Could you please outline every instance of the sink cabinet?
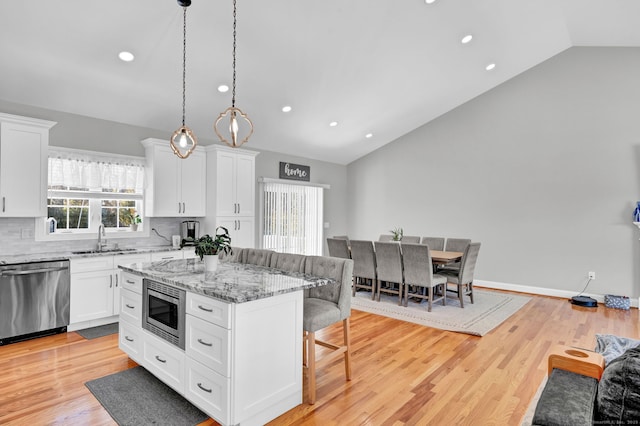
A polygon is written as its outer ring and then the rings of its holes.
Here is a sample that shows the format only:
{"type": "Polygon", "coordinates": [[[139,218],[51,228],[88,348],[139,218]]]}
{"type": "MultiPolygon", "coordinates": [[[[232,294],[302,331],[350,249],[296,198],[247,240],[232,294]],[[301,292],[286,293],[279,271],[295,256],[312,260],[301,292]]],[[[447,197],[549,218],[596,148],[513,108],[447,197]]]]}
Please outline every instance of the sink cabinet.
{"type": "Polygon", "coordinates": [[[70,293],[70,324],[80,323],[86,321],[96,320],[120,314],[120,292],[122,280],[122,275],[117,265],[124,265],[134,263],[151,261],[148,253],[143,254],[111,255],[102,255],[83,258],[71,258],[70,263],[71,288],[70,293]]]}
{"type": "Polygon", "coordinates": [[[0,217],[46,217],[47,181],[47,157],[49,130],[57,123],[49,121],[34,119],[6,114],[0,114],[0,217]]]}
{"type": "Polygon", "coordinates": [[[151,217],[205,217],[206,199],[206,155],[202,150],[196,149],[187,159],[181,159],[174,154],[170,147],[169,141],[154,139],[146,139],[141,142],[145,148],[146,166],[145,215],[151,217]]]}

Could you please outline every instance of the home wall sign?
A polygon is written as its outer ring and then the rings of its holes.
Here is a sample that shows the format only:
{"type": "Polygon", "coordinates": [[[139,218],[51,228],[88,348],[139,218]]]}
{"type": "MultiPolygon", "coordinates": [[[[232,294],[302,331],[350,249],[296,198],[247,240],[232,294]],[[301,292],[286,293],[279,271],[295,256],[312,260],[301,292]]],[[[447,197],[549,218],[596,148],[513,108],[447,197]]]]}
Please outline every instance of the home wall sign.
{"type": "Polygon", "coordinates": [[[310,166],[294,164],[286,162],[279,162],[279,179],[285,179],[301,181],[310,181],[310,166]]]}

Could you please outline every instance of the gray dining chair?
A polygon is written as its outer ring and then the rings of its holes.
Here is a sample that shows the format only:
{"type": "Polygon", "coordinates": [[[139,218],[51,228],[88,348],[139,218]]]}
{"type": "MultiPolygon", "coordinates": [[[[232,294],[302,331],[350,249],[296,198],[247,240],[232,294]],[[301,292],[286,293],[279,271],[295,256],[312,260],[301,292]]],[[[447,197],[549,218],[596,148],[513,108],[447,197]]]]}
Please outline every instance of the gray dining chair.
{"type": "Polygon", "coordinates": [[[446,306],[446,288],[447,278],[442,275],[433,273],[432,260],[429,246],[422,244],[403,244],[402,249],[402,253],[404,272],[405,293],[404,298],[404,305],[408,306],[409,286],[414,286],[426,292],[426,295],[421,291],[417,293],[412,293],[411,297],[429,301],[427,311],[431,312],[433,303],[442,300],[442,304],[446,306]]]}
{"type": "MultiPolygon", "coordinates": [[[[460,252],[464,252],[467,247],[471,242],[471,239],[453,238],[448,238],[445,245],[445,251],[460,252]]],[[[461,265],[461,261],[456,261],[439,267],[438,270],[446,270],[450,272],[459,272],[461,265]]]]}
{"type": "Polygon", "coordinates": [[[403,236],[401,240],[401,243],[406,244],[416,244],[420,243],[420,237],[418,236],[403,236]]]}
{"type": "Polygon", "coordinates": [[[353,270],[353,286],[352,293],[355,297],[357,289],[363,289],[371,291],[371,299],[375,299],[377,280],[376,257],[373,242],[362,240],[351,240],[351,257],[354,263],[353,270]]]}
{"type": "Polygon", "coordinates": [[[389,234],[381,234],[379,237],[378,241],[385,242],[392,241],[393,239],[393,235],[389,234]]]}
{"type": "Polygon", "coordinates": [[[464,252],[467,246],[471,243],[471,239],[453,238],[447,238],[444,251],[464,252]]]}
{"type": "Polygon", "coordinates": [[[429,246],[430,250],[434,250],[443,251],[445,246],[445,238],[443,237],[422,237],[421,244],[424,244],[429,246]]]}
{"type": "Polygon", "coordinates": [[[305,260],[304,273],[320,277],[333,278],[335,283],[306,290],[303,307],[303,329],[304,333],[303,352],[303,364],[307,374],[308,396],[310,404],[314,404],[316,399],[316,368],[332,362],[338,357],[344,356],[346,380],[351,380],[351,356],[350,333],[351,298],[351,284],[353,272],[353,260],[319,256],[306,256],[305,260]],[[340,346],[316,339],[316,332],[338,322],[342,322],[343,332],[343,342],[340,346]],[[315,344],[334,350],[316,362],[315,344]]]}
{"type": "Polygon", "coordinates": [[[394,294],[398,294],[399,305],[402,305],[404,278],[403,280],[402,259],[400,249],[400,245],[396,242],[378,242],[374,242],[376,256],[377,272],[377,279],[376,297],[379,302],[381,293],[394,294]]]}
{"type": "Polygon", "coordinates": [[[273,250],[261,249],[249,248],[245,248],[242,252],[242,258],[241,263],[257,265],[258,266],[270,266],[271,256],[275,253],[273,250]]]}
{"type": "Polygon", "coordinates": [[[271,256],[270,261],[270,267],[281,270],[291,272],[304,272],[304,266],[305,256],[300,254],[295,254],[274,252],[271,256]]]}
{"type": "Polygon", "coordinates": [[[463,297],[467,295],[470,296],[470,302],[474,304],[473,283],[476,263],[481,243],[475,242],[468,245],[464,251],[462,256],[460,269],[457,271],[445,269],[438,272],[447,278],[447,283],[455,285],[461,307],[464,307],[464,302],[463,297]]]}
{"type": "Polygon", "coordinates": [[[351,257],[347,239],[327,238],[327,241],[329,256],[334,257],[350,259],[351,257]]]}

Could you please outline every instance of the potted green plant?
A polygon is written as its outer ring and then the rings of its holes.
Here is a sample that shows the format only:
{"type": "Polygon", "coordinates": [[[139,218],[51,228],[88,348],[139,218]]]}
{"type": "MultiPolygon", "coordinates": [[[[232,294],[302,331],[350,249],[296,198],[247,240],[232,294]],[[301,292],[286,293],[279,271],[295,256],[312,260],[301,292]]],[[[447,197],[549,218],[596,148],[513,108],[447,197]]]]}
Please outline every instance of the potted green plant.
{"type": "Polygon", "coordinates": [[[219,253],[232,254],[231,244],[231,240],[226,227],[218,226],[214,237],[207,234],[195,240],[195,254],[205,261],[205,269],[208,271],[214,271],[217,267],[219,253]]]}
{"type": "Polygon", "coordinates": [[[403,236],[403,228],[399,227],[401,228],[395,228],[389,231],[392,235],[392,240],[395,241],[401,241],[403,236]]]}
{"type": "Polygon", "coordinates": [[[142,219],[139,214],[137,214],[135,209],[130,209],[125,212],[124,217],[124,218],[128,223],[132,231],[137,231],[138,226],[141,222],[142,224],[142,219]]]}

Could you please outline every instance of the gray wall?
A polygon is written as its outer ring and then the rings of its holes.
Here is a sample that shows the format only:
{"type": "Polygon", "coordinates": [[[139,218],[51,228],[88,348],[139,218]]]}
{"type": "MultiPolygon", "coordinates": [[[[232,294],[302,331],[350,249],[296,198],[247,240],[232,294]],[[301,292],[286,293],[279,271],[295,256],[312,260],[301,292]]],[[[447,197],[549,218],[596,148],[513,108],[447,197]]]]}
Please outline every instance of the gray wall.
{"type": "MultiPolygon", "coordinates": [[[[55,121],[58,123],[50,131],[50,145],[103,152],[129,155],[144,156],[144,149],[139,141],[151,137],[169,140],[170,135],[163,131],[139,127],[72,114],[13,103],[0,100],[0,112],[55,121]]],[[[331,189],[325,190],[324,211],[324,221],[329,223],[330,227],[325,229],[326,235],[347,234],[346,198],[346,180],[347,170],[346,166],[303,158],[292,155],[262,151],[256,158],[256,177],[278,178],[279,162],[284,161],[311,166],[311,182],[331,185],[331,189]]],[[[11,239],[11,246],[16,249],[30,251],[28,245],[33,243],[33,240],[12,239],[14,223],[7,219],[0,218],[0,235],[10,239],[2,239],[8,244],[11,239]]],[[[245,148],[258,151],[251,143],[259,138],[259,128],[245,148]]],[[[21,220],[20,228],[33,228],[32,220],[26,221],[21,220]]],[[[199,137],[199,144],[210,145],[214,141],[199,137]]],[[[184,219],[176,219],[176,225],[184,219]]],[[[259,227],[256,222],[256,232],[259,227]]],[[[7,250],[13,253],[13,248],[7,250]]],[[[173,229],[170,233],[177,233],[173,229]]]]}
{"type": "Polygon", "coordinates": [[[406,235],[467,237],[482,243],[476,278],[489,281],[578,292],[586,285],[588,271],[595,271],[597,279],[589,284],[588,292],[599,294],[611,293],[636,297],[640,294],[638,258],[640,230],[632,224],[632,212],[639,198],[640,122],[640,48],[572,48],[446,114],[348,166],[348,229],[351,238],[374,238],[394,227],[403,227],[406,235]]]}

